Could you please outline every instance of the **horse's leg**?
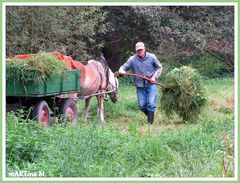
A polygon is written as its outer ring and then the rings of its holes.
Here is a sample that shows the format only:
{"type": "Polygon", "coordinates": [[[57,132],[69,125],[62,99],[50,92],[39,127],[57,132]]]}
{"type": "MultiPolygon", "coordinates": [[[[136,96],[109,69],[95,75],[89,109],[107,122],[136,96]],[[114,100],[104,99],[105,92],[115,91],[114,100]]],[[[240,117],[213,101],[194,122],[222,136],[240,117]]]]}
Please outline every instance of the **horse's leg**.
{"type": "Polygon", "coordinates": [[[99,95],[97,96],[98,106],[98,112],[100,119],[101,122],[104,122],[104,110],[103,99],[103,95],[99,95]]]}
{"type": "Polygon", "coordinates": [[[86,99],[85,98],[85,103],[84,116],[84,121],[87,121],[88,116],[90,107],[90,103],[91,97],[86,99]]]}

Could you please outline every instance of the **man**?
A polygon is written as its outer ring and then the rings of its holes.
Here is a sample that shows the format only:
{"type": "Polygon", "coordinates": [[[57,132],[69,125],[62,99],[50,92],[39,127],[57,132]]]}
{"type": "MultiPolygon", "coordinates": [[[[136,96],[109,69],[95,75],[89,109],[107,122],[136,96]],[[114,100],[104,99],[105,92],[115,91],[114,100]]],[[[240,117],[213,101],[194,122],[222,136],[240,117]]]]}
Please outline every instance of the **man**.
{"type": "Polygon", "coordinates": [[[144,112],[145,113],[147,117],[147,121],[151,124],[153,124],[154,120],[154,113],[156,108],[157,100],[157,86],[155,83],[157,78],[161,75],[162,71],[162,66],[161,64],[154,54],[147,52],[145,46],[143,42],[138,42],[135,46],[136,54],[130,57],[119,69],[119,74],[125,75],[123,74],[125,74],[127,70],[131,69],[134,74],[136,74],[144,76],[151,79],[150,80],[151,82],[147,81],[144,79],[138,77],[134,77],[134,82],[137,90],[137,94],[138,102],[140,110],[144,112]]]}

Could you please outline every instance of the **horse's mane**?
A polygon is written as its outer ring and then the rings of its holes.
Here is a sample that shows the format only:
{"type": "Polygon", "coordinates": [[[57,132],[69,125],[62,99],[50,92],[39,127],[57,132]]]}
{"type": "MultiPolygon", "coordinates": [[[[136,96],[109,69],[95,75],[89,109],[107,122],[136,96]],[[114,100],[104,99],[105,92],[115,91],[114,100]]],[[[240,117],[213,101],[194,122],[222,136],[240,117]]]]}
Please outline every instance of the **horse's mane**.
{"type": "Polygon", "coordinates": [[[101,64],[104,69],[106,70],[108,67],[106,60],[103,54],[101,54],[99,60],[98,60],[101,64]]]}
{"type": "Polygon", "coordinates": [[[99,60],[98,60],[101,64],[104,69],[104,72],[106,76],[107,85],[108,87],[109,81],[109,77],[110,73],[108,72],[111,72],[107,64],[107,62],[103,54],[103,52],[100,56],[99,60]]]}

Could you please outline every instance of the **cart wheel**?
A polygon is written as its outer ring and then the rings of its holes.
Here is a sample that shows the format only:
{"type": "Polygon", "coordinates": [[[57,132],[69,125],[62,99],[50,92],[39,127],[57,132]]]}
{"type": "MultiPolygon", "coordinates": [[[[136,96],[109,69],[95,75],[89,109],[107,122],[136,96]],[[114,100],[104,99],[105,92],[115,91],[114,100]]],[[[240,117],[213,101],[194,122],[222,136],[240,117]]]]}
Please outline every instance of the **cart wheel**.
{"type": "Polygon", "coordinates": [[[59,108],[59,113],[63,115],[63,119],[74,123],[77,122],[78,118],[78,112],[77,108],[76,103],[73,99],[66,99],[64,100],[63,100],[59,108]]]}
{"type": "Polygon", "coordinates": [[[46,127],[48,128],[50,125],[50,110],[46,101],[43,100],[38,102],[34,105],[32,112],[32,119],[36,120],[38,121],[46,127]]]}

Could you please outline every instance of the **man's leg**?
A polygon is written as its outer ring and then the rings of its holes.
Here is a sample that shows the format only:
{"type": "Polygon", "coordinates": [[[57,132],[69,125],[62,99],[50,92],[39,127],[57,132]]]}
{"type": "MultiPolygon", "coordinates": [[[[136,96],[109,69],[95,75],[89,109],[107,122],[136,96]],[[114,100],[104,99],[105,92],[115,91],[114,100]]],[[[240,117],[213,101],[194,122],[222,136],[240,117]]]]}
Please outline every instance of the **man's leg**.
{"type": "Polygon", "coordinates": [[[154,121],[154,113],[156,108],[157,100],[157,85],[153,84],[153,85],[148,86],[147,91],[147,102],[148,118],[148,122],[152,124],[154,121]]]}
{"type": "Polygon", "coordinates": [[[148,115],[147,104],[147,99],[145,89],[143,88],[138,87],[137,90],[137,95],[139,107],[141,111],[145,113],[146,117],[148,115]]]}

